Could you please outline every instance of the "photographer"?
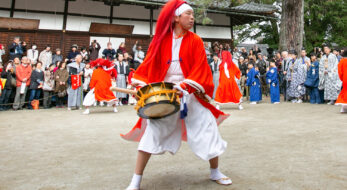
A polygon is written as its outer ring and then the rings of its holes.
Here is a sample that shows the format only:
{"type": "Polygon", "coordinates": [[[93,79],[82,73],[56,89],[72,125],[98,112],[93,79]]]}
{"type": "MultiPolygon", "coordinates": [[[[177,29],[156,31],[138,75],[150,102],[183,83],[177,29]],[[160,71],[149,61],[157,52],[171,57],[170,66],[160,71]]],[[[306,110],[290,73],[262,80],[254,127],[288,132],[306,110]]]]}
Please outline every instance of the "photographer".
{"type": "Polygon", "coordinates": [[[138,63],[139,66],[143,61],[145,57],[145,55],[143,51],[142,50],[142,46],[138,45],[138,41],[136,41],[134,46],[133,47],[134,57],[134,61],[138,63]]]}
{"type": "Polygon", "coordinates": [[[24,53],[25,51],[26,53],[26,42],[22,42],[20,41],[20,37],[15,37],[13,43],[11,43],[8,47],[10,56],[10,60],[12,60],[17,57],[20,59],[21,59],[24,53]]]}
{"type": "Polygon", "coordinates": [[[90,61],[96,60],[99,56],[99,51],[101,48],[100,44],[95,40],[93,40],[93,41],[89,47],[90,59],[90,61]]]}

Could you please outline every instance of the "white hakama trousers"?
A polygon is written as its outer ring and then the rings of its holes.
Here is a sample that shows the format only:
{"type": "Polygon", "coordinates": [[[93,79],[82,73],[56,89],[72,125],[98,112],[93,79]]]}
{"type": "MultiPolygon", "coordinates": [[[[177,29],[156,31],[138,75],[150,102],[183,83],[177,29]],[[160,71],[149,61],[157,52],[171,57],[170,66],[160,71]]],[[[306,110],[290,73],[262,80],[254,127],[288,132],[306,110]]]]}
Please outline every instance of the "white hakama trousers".
{"type": "MultiPolygon", "coordinates": [[[[94,88],[90,90],[85,97],[83,101],[83,106],[85,106],[89,107],[93,105],[96,101],[95,97],[94,88]]],[[[116,100],[106,101],[108,105],[112,106],[112,105],[116,104],[116,101],[118,100],[114,99],[116,100]]],[[[112,92],[115,94],[116,94],[116,92],[112,92]]]]}
{"type": "Polygon", "coordinates": [[[216,120],[212,113],[208,109],[201,105],[194,95],[190,94],[187,98],[188,116],[183,120],[180,119],[180,111],[174,114],[165,118],[156,120],[147,120],[147,127],[140,141],[138,149],[139,150],[153,154],[162,154],[167,151],[174,155],[177,152],[181,144],[183,128],[182,124],[185,123],[185,125],[187,136],[187,143],[195,154],[202,159],[207,161],[220,155],[225,151],[227,144],[220,136],[216,120]]]}

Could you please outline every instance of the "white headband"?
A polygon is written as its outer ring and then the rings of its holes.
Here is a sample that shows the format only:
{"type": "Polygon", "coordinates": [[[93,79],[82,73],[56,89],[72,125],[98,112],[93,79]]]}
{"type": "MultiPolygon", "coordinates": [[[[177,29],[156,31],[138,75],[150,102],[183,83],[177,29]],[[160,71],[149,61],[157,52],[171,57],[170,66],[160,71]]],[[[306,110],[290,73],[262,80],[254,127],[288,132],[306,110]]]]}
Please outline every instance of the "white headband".
{"type": "Polygon", "coordinates": [[[193,10],[193,8],[189,5],[185,3],[183,4],[178,8],[176,9],[175,14],[177,16],[179,16],[183,13],[188,10],[193,10]]]}

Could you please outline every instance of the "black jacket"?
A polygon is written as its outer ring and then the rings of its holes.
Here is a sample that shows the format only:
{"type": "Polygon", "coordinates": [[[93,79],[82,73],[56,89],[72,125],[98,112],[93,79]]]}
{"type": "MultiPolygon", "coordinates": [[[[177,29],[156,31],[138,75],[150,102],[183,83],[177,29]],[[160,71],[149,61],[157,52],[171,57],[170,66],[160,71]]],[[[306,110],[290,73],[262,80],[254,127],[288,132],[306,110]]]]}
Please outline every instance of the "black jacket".
{"type": "Polygon", "coordinates": [[[104,49],[102,55],[103,53],[103,56],[104,58],[112,61],[116,56],[116,51],[113,49],[104,49]]]}
{"type": "Polygon", "coordinates": [[[77,55],[81,53],[78,51],[72,52],[74,51],[70,51],[68,54],[67,59],[69,60],[68,63],[74,62],[72,61],[70,60],[74,60],[77,55]]]}
{"type": "Polygon", "coordinates": [[[260,74],[262,75],[266,74],[266,62],[263,60],[259,60],[259,61],[256,65],[259,69],[260,74]]]}
{"type": "Polygon", "coordinates": [[[240,64],[239,62],[239,68],[242,74],[242,76],[246,76],[247,74],[247,70],[248,68],[247,63],[240,64]]]}
{"type": "Polygon", "coordinates": [[[21,44],[17,44],[13,42],[14,43],[9,44],[8,49],[9,49],[10,59],[11,60],[12,60],[17,57],[20,59],[21,59],[23,55],[26,51],[26,46],[24,46],[21,44]],[[16,51],[17,49],[17,53],[16,51]]]}
{"type": "Polygon", "coordinates": [[[29,89],[38,89],[38,87],[40,84],[41,83],[45,82],[44,81],[44,72],[42,71],[40,72],[35,69],[35,70],[32,71],[30,84],[29,89]]]}
{"type": "Polygon", "coordinates": [[[1,74],[1,78],[5,78],[7,79],[5,84],[4,89],[12,89],[13,87],[11,83],[12,78],[15,78],[15,73],[13,72],[12,74],[10,71],[6,72],[5,69],[4,69],[1,74]]]}

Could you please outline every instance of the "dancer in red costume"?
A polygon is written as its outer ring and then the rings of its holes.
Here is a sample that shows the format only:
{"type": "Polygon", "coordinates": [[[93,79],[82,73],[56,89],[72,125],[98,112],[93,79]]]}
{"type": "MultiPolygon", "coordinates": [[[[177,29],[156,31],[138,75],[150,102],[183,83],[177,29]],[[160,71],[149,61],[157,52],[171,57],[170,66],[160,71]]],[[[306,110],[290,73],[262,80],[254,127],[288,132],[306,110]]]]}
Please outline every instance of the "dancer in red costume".
{"type": "Polygon", "coordinates": [[[235,77],[240,80],[241,74],[241,73],[239,69],[233,62],[231,53],[228,51],[223,51],[222,54],[222,62],[220,65],[220,74],[219,85],[217,89],[216,94],[215,100],[217,104],[217,109],[219,109],[220,105],[229,104],[236,104],[238,105],[240,110],[244,109],[243,108],[241,104],[242,100],[242,95],[238,86],[236,82],[235,77]]]}
{"type": "Polygon", "coordinates": [[[336,105],[341,105],[341,113],[347,113],[347,49],[345,49],[343,57],[345,57],[340,60],[340,62],[338,66],[338,71],[339,77],[342,82],[342,89],[335,104],[336,105]]]}
{"type": "Polygon", "coordinates": [[[211,71],[208,64],[202,39],[197,35],[189,31],[194,25],[194,14],[193,10],[185,1],[179,0],[170,0],[163,8],[160,14],[157,22],[155,35],[151,43],[146,57],[144,61],[135,72],[132,81],[133,85],[139,87],[143,86],[149,83],[162,82],[167,82],[176,83],[175,88],[178,89],[183,96],[181,103],[186,105],[187,109],[167,117],[161,119],[153,120],[140,119],[135,127],[128,133],[121,136],[125,139],[135,141],[139,141],[138,154],[134,175],[127,190],[139,190],[143,173],[148,161],[152,154],[156,155],[168,152],[174,154],[178,151],[182,140],[186,140],[193,152],[199,157],[204,160],[209,161],[211,174],[210,179],[222,185],[230,185],[232,180],[220,172],[218,168],[218,158],[226,149],[227,144],[220,136],[217,125],[229,116],[218,110],[211,104],[207,101],[212,97],[214,88],[211,71]]]}
{"type": "Polygon", "coordinates": [[[116,103],[117,99],[115,95],[110,89],[112,85],[112,75],[117,72],[113,72],[114,67],[113,63],[111,61],[102,59],[98,59],[90,63],[91,67],[95,67],[96,68],[93,72],[93,74],[89,85],[91,90],[88,93],[85,98],[83,102],[83,104],[86,108],[85,112],[82,113],[85,114],[89,114],[90,112],[89,107],[95,103],[96,101],[105,102],[106,102],[114,107],[114,112],[118,112],[117,108],[116,107],[116,103]]]}

